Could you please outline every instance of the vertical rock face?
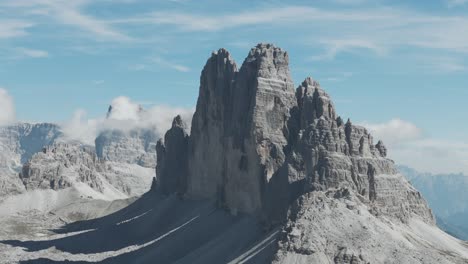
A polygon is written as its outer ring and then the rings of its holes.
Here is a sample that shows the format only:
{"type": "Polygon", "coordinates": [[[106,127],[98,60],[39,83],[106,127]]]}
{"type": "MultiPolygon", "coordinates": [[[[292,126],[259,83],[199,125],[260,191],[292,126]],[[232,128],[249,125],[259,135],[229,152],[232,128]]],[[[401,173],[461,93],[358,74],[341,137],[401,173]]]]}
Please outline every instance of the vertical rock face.
{"type": "Polygon", "coordinates": [[[190,178],[188,190],[192,196],[204,198],[210,198],[216,196],[223,184],[224,156],[224,144],[225,137],[229,124],[229,119],[231,108],[231,93],[233,80],[237,70],[237,66],[226,50],[220,49],[209,58],[202,72],[200,80],[200,90],[196,109],[192,121],[191,130],[189,159],[188,163],[190,174],[190,178]]]}
{"type": "Polygon", "coordinates": [[[270,44],[260,44],[251,50],[239,71],[227,52],[223,48],[212,55],[202,73],[200,91],[197,107],[192,123],[190,141],[189,168],[190,173],[189,194],[196,197],[218,198],[234,211],[241,211],[253,213],[261,210],[264,187],[285,160],[283,149],[288,143],[288,133],[287,122],[290,116],[289,110],[297,105],[289,70],[287,53],[270,44]]]}
{"type": "Polygon", "coordinates": [[[165,134],[164,142],[159,140],[156,147],[157,155],[157,164],[156,168],[157,182],[152,188],[158,188],[165,194],[177,193],[184,194],[187,190],[187,182],[188,172],[187,168],[188,162],[187,158],[188,150],[188,136],[186,132],[186,126],[183,122],[180,116],[174,118],[171,129],[165,134]]]}
{"type": "Polygon", "coordinates": [[[270,44],[258,44],[249,53],[238,72],[227,50],[222,49],[213,53],[203,70],[201,77],[200,92],[189,138],[187,160],[185,164],[186,135],[181,132],[177,125],[170,130],[166,136],[165,147],[161,142],[158,146],[158,174],[160,186],[167,184],[166,192],[181,192],[176,182],[186,182],[180,179],[186,163],[188,167],[187,192],[191,198],[213,198],[234,212],[239,211],[256,215],[273,222],[283,219],[292,202],[306,193],[333,190],[344,190],[339,193],[352,192],[359,196],[376,215],[382,214],[405,221],[413,215],[417,215],[428,223],[433,223],[432,214],[418,192],[399,175],[392,161],[386,158],[387,150],[381,141],[374,145],[372,137],[364,127],[353,125],[349,120],[345,123],[337,114],[329,95],[312,79],[307,77],[295,91],[290,75],[288,53],[270,44]],[[173,134],[178,131],[178,136],[170,136],[183,143],[169,149],[171,142],[167,137],[173,134]],[[180,166],[167,165],[176,163],[180,166]]]}
{"type": "Polygon", "coordinates": [[[293,84],[289,72],[289,59],[286,52],[270,44],[259,44],[250,51],[234,81],[232,115],[229,122],[230,126],[226,139],[226,159],[224,197],[228,207],[234,210],[253,213],[262,210],[263,205],[262,201],[268,183],[283,164],[286,157],[284,149],[288,143],[288,130],[287,123],[290,117],[290,109],[296,106],[293,84]]]}

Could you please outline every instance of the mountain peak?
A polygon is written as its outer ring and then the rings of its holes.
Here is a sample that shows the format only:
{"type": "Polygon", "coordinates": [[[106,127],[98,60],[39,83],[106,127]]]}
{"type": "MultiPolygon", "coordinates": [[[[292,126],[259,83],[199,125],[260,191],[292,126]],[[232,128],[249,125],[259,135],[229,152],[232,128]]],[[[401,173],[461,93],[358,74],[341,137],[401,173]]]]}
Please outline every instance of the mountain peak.
{"type": "Polygon", "coordinates": [[[289,69],[289,57],[287,52],[276,46],[272,44],[261,43],[251,49],[241,68],[243,68],[259,77],[267,79],[273,79],[280,80],[286,82],[292,82],[289,69]]]}
{"type": "MultiPolygon", "coordinates": [[[[188,176],[179,182],[187,182],[187,196],[194,198],[213,198],[234,212],[240,211],[258,216],[271,222],[284,220],[291,199],[315,191],[324,191],[335,188],[345,188],[362,196],[379,212],[402,219],[407,219],[412,214],[417,214],[432,224],[433,218],[424,201],[397,176],[395,182],[379,175],[396,175],[397,171],[392,161],[385,158],[386,150],[382,143],[373,146],[373,138],[365,128],[353,125],[350,120],[343,127],[343,120],[337,116],[333,102],[317,81],[308,76],[295,91],[290,77],[288,53],[272,44],[261,43],[251,49],[238,72],[227,51],[221,48],[209,58],[201,74],[199,96],[189,136],[179,132],[180,119],[176,118],[175,125],[166,135],[165,146],[160,145],[160,152],[165,154],[165,159],[157,163],[160,169],[164,168],[163,177],[188,176]],[[187,144],[175,145],[170,138],[187,139],[187,144]],[[412,206],[399,206],[407,200],[416,200],[412,206]],[[392,185],[392,193],[381,188],[392,185]],[[186,157],[187,166],[178,158],[186,157]],[[181,167],[188,173],[180,174],[181,167]],[[168,155],[170,147],[172,154],[168,155]]],[[[169,185],[165,192],[180,192],[180,188],[169,185]]]]}

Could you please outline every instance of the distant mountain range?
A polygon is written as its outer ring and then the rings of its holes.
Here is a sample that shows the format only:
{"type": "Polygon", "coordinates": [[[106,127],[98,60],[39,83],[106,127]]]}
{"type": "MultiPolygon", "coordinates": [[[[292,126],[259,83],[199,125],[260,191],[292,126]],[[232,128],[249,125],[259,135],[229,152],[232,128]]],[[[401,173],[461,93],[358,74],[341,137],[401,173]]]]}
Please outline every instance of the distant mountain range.
{"type": "Polygon", "coordinates": [[[149,190],[151,182],[155,175],[156,157],[156,143],[159,137],[156,131],[147,127],[143,128],[105,129],[98,134],[94,145],[88,145],[80,141],[69,139],[59,125],[48,123],[20,123],[0,128],[0,215],[25,210],[51,210],[59,206],[85,198],[108,200],[123,199],[140,195],[149,190]]]}
{"type": "Polygon", "coordinates": [[[468,176],[461,174],[435,174],[419,172],[407,166],[399,166],[400,172],[407,177],[413,186],[420,191],[428,202],[436,217],[438,226],[447,232],[463,240],[468,240],[468,176]]]}

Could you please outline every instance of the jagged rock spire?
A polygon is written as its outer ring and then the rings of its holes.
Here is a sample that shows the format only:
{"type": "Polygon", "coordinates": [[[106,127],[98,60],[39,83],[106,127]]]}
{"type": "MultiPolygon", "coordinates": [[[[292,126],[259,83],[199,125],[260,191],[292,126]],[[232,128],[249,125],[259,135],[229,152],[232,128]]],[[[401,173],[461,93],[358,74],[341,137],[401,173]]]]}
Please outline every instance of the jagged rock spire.
{"type": "Polygon", "coordinates": [[[190,143],[189,159],[188,164],[191,177],[189,178],[188,191],[191,195],[200,198],[211,198],[216,196],[223,184],[224,148],[223,142],[230,117],[229,117],[232,106],[232,84],[238,67],[226,49],[220,49],[211,54],[205,65],[201,74],[199,95],[195,113],[192,120],[190,143]]]}
{"type": "Polygon", "coordinates": [[[187,189],[187,180],[188,174],[187,165],[188,143],[189,138],[185,130],[186,126],[179,114],[173,119],[172,126],[166,133],[164,139],[164,143],[161,138],[157,143],[156,147],[157,157],[157,164],[156,168],[157,184],[152,183],[152,188],[157,187],[165,194],[178,193],[184,194],[187,189]]]}
{"type": "Polygon", "coordinates": [[[332,120],[336,120],[336,113],[335,108],[331,100],[329,95],[321,88],[319,83],[308,76],[297,89],[296,94],[298,102],[299,107],[301,111],[301,126],[305,127],[316,119],[321,117],[332,120]]]}

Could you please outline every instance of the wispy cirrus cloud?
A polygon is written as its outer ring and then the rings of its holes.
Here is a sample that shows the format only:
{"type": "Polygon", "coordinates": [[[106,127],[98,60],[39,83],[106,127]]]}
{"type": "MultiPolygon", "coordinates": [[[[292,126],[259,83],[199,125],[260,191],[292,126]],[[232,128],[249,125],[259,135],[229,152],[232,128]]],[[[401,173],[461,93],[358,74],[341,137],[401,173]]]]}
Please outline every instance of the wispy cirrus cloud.
{"type": "Polygon", "coordinates": [[[180,72],[189,72],[190,70],[190,68],[186,66],[176,63],[169,61],[161,57],[153,57],[149,59],[156,64],[162,67],[165,67],[173,69],[180,72]]]}
{"type": "Polygon", "coordinates": [[[107,40],[130,41],[134,39],[109,25],[108,23],[100,19],[88,15],[83,12],[83,8],[92,3],[91,1],[87,0],[66,1],[54,0],[41,0],[19,1],[8,1],[8,0],[0,4],[0,7],[7,9],[10,13],[25,14],[31,16],[48,17],[63,25],[73,26],[74,27],[91,34],[98,40],[107,40]]]}
{"type": "Polygon", "coordinates": [[[24,20],[2,19],[0,19],[0,39],[2,39],[18,37],[24,36],[28,34],[27,29],[33,26],[35,24],[31,22],[24,20]]]}
{"type": "Polygon", "coordinates": [[[384,55],[393,49],[401,47],[412,47],[444,50],[454,52],[468,53],[468,16],[437,16],[400,8],[333,9],[329,9],[306,6],[280,6],[280,7],[260,9],[223,14],[208,14],[166,11],[161,11],[142,14],[137,17],[112,20],[112,24],[142,24],[160,26],[169,26],[183,32],[217,32],[223,30],[252,26],[279,27],[289,27],[293,24],[297,32],[306,30],[312,34],[306,34],[300,42],[304,44],[326,47],[323,54],[317,56],[317,58],[324,59],[334,58],[339,53],[362,49],[371,51],[378,55],[384,55]]]}
{"type": "Polygon", "coordinates": [[[145,58],[145,63],[138,63],[130,65],[127,68],[132,71],[152,71],[157,70],[154,68],[163,69],[169,69],[184,73],[190,71],[191,69],[187,66],[171,61],[159,56],[152,56],[145,58]]]}
{"type": "Polygon", "coordinates": [[[35,49],[26,48],[22,47],[19,47],[15,50],[20,54],[18,55],[32,58],[44,58],[49,56],[49,54],[47,51],[35,49]]]}
{"type": "Polygon", "coordinates": [[[468,0],[447,0],[447,4],[449,8],[460,6],[464,6],[462,5],[468,4],[468,0]]]}

